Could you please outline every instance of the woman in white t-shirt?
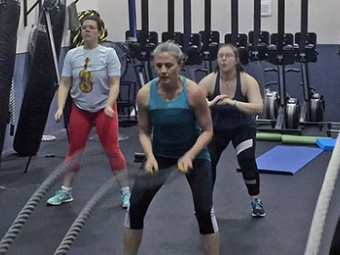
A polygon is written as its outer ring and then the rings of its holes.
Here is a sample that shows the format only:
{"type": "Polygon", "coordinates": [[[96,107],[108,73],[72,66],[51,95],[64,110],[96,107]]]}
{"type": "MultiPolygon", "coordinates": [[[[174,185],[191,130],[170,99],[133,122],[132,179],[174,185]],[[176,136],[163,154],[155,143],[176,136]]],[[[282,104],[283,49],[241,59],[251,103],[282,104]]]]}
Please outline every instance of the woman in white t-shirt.
{"type": "Polygon", "coordinates": [[[85,148],[89,133],[94,125],[105,153],[108,157],[111,169],[115,176],[121,188],[122,208],[129,208],[130,192],[128,182],[127,168],[126,161],[119,147],[118,140],[118,118],[116,101],[119,93],[120,82],[121,66],[119,59],[114,49],[100,45],[99,42],[103,27],[103,23],[98,15],[88,15],[82,19],[81,30],[82,36],[84,40],[84,44],[68,51],[65,57],[61,80],[58,90],[58,108],[55,114],[55,120],[59,122],[62,116],[68,94],[70,93],[73,103],[68,126],[69,142],[69,149],[65,160],[65,164],[67,168],[61,189],[57,191],[55,195],[46,201],[51,205],[59,205],[63,203],[74,201],[71,193],[73,180],[79,169],[81,156],[85,148]]]}

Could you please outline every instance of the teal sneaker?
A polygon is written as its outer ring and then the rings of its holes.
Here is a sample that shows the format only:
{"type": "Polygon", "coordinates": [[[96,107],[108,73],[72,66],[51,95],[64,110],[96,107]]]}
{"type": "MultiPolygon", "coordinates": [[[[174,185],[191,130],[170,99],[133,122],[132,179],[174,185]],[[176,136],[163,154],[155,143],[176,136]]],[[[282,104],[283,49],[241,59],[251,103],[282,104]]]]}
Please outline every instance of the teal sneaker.
{"type": "Polygon", "coordinates": [[[130,205],[130,193],[124,192],[122,192],[121,195],[122,203],[122,207],[123,209],[127,209],[130,205]]]}
{"type": "Polygon", "coordinates": [[[265,217],[266,214],[264,209],[262,201],[258,200],[260,199],[256,199],[251,203],[252,207],[252,217],[258,217],[262,218],[260,217],[265,217]]]}
{"type": "Polygon", "coordinates": [[[57,190],[54,196],[50,198],[47,200],[47,204],[52,205],[59,205],[63,203],[70,202],[74,201],[73,200],[73,198],[71,194],[66,192],[62,190],[57,190]]]}

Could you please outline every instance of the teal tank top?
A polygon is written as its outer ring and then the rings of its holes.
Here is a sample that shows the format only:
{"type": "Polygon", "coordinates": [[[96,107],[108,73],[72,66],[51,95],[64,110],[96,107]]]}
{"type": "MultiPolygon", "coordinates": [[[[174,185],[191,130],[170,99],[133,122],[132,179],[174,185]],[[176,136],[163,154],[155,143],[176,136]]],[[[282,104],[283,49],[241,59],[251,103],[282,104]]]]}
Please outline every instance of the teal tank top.
{"type": "MultiPolygon", "coordinates": [[[[149,111],[150,124],[152,129],[152,142],[154,155],[159,156],[175,158],[178,158],[184,155],[195,143],[201,132],[194,115],[193,111],[189,105],[187,98],[186,87],[186,78],[182,77],[183,86],[183,90],[174,100],[168,101],[163,100],[159,95],[157,89],[157,82],[158,78],[152,80],[151,83],[148,107],[149,111]]],[[[195,158],[210,160],[210,156],[206,147],[195,158]]]]}

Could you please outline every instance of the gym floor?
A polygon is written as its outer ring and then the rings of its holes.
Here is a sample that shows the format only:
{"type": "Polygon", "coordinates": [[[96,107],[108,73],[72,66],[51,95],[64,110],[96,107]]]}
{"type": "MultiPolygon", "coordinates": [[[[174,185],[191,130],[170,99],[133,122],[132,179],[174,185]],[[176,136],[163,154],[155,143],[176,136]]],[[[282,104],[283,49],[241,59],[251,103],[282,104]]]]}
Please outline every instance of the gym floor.
{"type": "MultiPolygon", "coordinates": [[[[250,201],[240,173],[236,171],[237,165],[235,152],[229,145],[218,167],[218,173],[214,196],[215,210],[220,230],[220,255],[300,255],[304,252],[315,207],[326,170],[331,156],[331,152],[324,152],[294,175],[288,175],[261,173],[261,197],[267,213],[266,218],[256,219],[251,217],[250,201]]],[[[7,254],[14,255],[45,255],[54,254],[72,224],[94,194],[112,175],[95,132],[92,131],[83,157],[82,166],[73,186],[74,202],[55,207],[47,206],[45,202],[61,185],[61,178],[55,181],[18,231],[18,235],[13,240],[8,247],[7,254]]],[[[193,205],[190,190],[185,178],[178,173],[174,173],[156,196],[147,214],[143,240],[139,255],[194,255],[202,254],[197,223],[193,213],[193,205]]],[[[18,157],[15,153],[7,152],[2,159],[0,175],[0,236],[4,236],[24,206],[45,180],[62,162],[67,150],[67,138],[64,130],[55,134],[56,141],[42,142],[38,155],[32,157],[26,174],[24,172],[28,157],[18,157]]],[[[93,209],[72,243],[67,248],[68,254],[85,255],[105,254],[122,255],[125,211],[120,206],[120,198],[118,185],[115,181],[112,186],[93,209]]],[[[119,128],[122,135],[127,135],[129,139],[120,141],[121,148],[127,160],[131,183],[140,163],[134,163],[134,152],[142,152],[138,140],[137,126],[119,128]]],[[[329,208],[320,247],[320,254],[327,254],[339,214],[340,202],[340,188],[337,183],[329,208]]],[[[257,156],[280,144],[275,142],[257,141],[257,156]]]]}

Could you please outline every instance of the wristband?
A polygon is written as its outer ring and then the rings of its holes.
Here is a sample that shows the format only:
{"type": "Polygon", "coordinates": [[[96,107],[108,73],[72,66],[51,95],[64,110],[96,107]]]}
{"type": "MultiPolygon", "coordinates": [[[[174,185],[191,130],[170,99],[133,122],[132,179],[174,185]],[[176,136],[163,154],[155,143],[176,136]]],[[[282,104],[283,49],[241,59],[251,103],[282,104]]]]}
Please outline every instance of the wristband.
{"type": "Polygon", "coordinates": [[[237,100],[233,100],[234,103],[233,104],[234,107],[236,107],[237,100]]]}

